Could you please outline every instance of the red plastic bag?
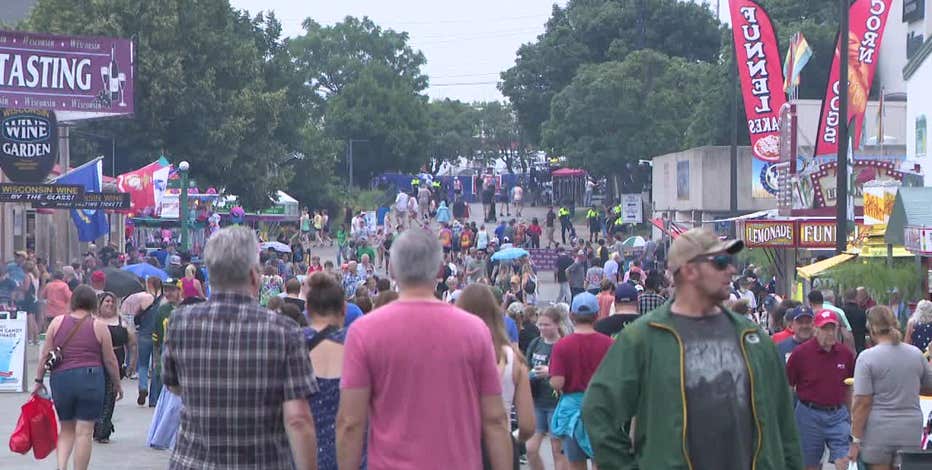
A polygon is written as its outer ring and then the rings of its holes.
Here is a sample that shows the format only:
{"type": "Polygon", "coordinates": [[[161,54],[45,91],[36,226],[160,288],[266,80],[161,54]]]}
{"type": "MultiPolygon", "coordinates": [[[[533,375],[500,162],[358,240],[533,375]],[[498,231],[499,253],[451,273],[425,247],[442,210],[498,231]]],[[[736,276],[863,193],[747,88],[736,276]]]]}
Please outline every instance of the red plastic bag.
{"type": "Polygon", "coordinates": [[[35,459],[43,459],[56,449],[58,434],[58,428],[56,416],[51,400],[35,394],[22,406],[22,416],[26,417],[28,423],[30,440],[35,459]]]}
{"type": "Polygon", "coordinates": [[[22,411],[14,430],[10,437],[9,443],[9,447],[12,452],[22,454],[26,454],[32,446],[30,436],[28,422],[25,414],[22,411]]]}

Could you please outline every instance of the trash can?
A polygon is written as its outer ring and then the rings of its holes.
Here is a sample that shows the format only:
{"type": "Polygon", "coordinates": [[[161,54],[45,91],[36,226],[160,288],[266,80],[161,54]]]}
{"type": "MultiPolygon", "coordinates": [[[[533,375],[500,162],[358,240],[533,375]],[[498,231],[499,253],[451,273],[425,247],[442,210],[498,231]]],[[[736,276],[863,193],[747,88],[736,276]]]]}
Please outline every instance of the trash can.
{"type": "Polygon", "coordinates": [[[932,450],[902,450],[898,452],[901,459],[901,470],[932,470],[932,450]]]}

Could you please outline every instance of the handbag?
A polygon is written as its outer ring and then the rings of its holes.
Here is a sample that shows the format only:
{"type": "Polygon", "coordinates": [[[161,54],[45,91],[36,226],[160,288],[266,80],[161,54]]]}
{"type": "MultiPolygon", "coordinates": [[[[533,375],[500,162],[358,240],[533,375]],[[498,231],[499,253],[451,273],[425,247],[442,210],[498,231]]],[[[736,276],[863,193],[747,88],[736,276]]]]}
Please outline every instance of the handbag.
{"type": "Polygon", "coordinates": [[[62,344],[53,348],[49,353],[44,365],[47,371],[52,371],[60,364],[63,359],[63,348],[67,345],[77,332],[82,324],[91,315],[88,315],[78,321],[73,328],[62,344]]]}

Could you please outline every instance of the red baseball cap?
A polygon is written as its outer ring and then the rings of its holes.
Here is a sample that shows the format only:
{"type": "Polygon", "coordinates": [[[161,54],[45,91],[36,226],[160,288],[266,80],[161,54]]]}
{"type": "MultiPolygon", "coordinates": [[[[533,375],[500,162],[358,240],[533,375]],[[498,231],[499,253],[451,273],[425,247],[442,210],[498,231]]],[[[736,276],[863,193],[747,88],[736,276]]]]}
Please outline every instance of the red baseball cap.
{"type": "Polygon", "coordinates": [[[821,328],[828,324],[833,324],[837,326],[839,322],[835,312],[827,309],[823,309],[818,312],[815,317],[814,322],[814,326],[817,328],[821,328]]]}
{"type": "Polygon", "coordinates": [[[98,271],[94,271],[91,276],[92,283],[93,282],[98,282],[98,283],[107,281],[106,280],[106,276],[104,272],[99,270],[98,271]]]}

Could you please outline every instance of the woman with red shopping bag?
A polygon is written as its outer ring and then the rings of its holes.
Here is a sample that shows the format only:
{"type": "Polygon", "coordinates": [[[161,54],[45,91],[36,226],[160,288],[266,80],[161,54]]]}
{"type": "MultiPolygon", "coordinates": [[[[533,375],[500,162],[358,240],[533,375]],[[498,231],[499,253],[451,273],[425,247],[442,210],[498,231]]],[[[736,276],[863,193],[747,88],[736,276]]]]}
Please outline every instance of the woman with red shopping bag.
{"type": "Polygon", "coordinates": [[[34,393],[44,389],[43,378],[47,370],[51,371],[50,381],[53,401],[62,427],[56,445],[58,468],[68,468],[69,457],[74,453],[73,466],[74,470],[86,470],[89,465],[95,421],[99,418],[104,407],[105,393],[104,368],[111,379],[118,400],[122,398],[118,363],[112,347],[112,340],[106,324],[91,317],[97,308],[97,295],[90,286],[81,285],[74,290],[70,303],[71,313],[57,317],[50,323],[40,357],[34,393]]]}

